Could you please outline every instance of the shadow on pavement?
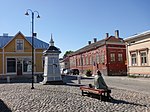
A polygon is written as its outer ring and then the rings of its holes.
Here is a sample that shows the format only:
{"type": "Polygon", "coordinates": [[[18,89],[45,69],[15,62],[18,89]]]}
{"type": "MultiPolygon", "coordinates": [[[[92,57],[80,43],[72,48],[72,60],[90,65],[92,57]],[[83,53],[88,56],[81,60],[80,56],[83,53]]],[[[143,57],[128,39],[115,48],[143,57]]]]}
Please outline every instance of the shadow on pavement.
{"type": "MultiPolygon", "coordinates": [[[[2,78],[0,78],[0,84],[1,84],[5,83],[3,84],[17,83],[31,83],[32,81],[31,75],[30,78],[28,75],[28,77],[21,75],[23,76],[14,76],[10,77],[10,82],[9,83],[7,82],[7,78],[6,77],[2,78]]],[[[43,82],[43,77],[37,76],[37,83],[41,82],[42,80],[43,82]]]]}
{"type": "Polygon", "coordinates": [[[120,104],[128,104],[138,106],[142,106],[146,107],[146,105],[144,105],[132,102],[127,102],[129,101],[115,99],[111,97],[111,102],[110,100],[111,103],[120,104]]]}
{"type": "Polygon", "coordinates": [[[63,75],[62,80],[63,78],[63,82],[64,82],[66,86],[72,86],[79,87],[84,85],[82,84],[78,84],[73,82],[73,80],[76,80],[77,82],[77,76],[69,75],[63,75]]]}
{"type": "Polygon", "coordinates": [[[62,78],[65,83],[75,83],[71,80],[77,80],[77,77],[76,76],[68,75],[62,75],[62,78]]]}
{"type": "Polygon", "coordinates": [[[0,98],[0,112],[12,112],[2,100],[0,98]]]}
{"type": "MultiPolygon", "coordinates": [[[[23,76],[10,76],[10,82],[9,83],[7,82],[7,78],[6,77],[2,78],[1,76],[0,80],[0,84],[5,84],[18,83],[32,83],[32,77],[21,75],[23,76]]],[[[81,84],[77,84],[72,81],[77,81],[78,76],[76,75],[62,75],[62,79],[65,84],[65,85],[72,86],[83,86],[81,84]]],[[[36,83],[42,82],[43,81],[43,77],[40,75],[41,76],[37,76],[37,82],[36,83]]],[[[86,77],[88,78],[84,77],[81,77],[81,80],[88,79],[94,79],[91,77],[86,77]]]]}

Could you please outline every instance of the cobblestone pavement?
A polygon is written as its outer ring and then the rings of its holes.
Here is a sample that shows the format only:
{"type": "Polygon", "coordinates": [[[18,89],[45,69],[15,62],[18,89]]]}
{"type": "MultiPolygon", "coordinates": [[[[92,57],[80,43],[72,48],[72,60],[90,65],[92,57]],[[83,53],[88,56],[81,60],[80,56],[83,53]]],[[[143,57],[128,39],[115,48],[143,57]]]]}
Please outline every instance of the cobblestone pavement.
{"type": "Polygon", "coordinates": [[[113,98],[112,102],[106,102],[102,101],[102,102],[97,99],[88,97],[86,96],[81,96],[81,92],[78,86],[62,85],[47,85],[35,84],[35,89],[33,90],[29,89],[31,88],[31,84],[27,83],[17,83],[15,84],[0,84],[0,100],[5,104],[2,104],[6,106],[0,106],[0,112],[52,112],[150,112],[150,103],[149,105],[150,100],[150,96],[146,94],[139,93],[131,91],[123,90],[115,88],[112,88],[112,92],[111,95],[113,98]]]}

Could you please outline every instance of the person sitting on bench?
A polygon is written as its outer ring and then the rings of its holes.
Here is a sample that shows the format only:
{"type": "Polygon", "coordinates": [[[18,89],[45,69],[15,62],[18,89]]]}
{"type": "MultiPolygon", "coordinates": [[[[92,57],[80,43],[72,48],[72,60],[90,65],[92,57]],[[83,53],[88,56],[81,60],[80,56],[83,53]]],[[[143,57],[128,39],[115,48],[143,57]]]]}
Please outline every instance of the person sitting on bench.
{"type": "Polygon", "coordinates": [[[107,90],[108,88],[108,87],[104,80],[100,71],[98,70],[97,69],[97,74],[95,75],[94,82],[95,89],[103,89],[107,90]]]}

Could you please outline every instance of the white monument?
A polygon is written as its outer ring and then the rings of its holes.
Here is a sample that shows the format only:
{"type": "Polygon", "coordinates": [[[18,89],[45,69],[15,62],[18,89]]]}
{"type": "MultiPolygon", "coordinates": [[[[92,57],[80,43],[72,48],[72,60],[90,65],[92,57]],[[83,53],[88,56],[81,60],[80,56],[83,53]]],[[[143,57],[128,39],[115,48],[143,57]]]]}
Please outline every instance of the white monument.
{"type": "Polygon", "coordinates": [[[54,46],[54,42],[52,36],[51,34],[51,36],[50,45],[48,49],[47,50],[43,52],[43,54],[45,57],[44,72],[44,80],[40,83],[45,84],[63,84],[62,78],[60,72],[59,58],[59,54],[61,53],[60,49],[54,46]]]}

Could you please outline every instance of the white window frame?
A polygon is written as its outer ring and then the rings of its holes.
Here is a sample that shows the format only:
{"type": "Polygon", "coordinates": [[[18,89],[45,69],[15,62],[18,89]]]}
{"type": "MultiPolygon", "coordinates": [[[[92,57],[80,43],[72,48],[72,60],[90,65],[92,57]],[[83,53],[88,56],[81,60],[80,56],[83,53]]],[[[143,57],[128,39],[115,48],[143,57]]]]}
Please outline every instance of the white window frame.
{"type": "Polygon", "coordinates": [[[24,51],[24,40],[22,39],[16,39],[16,51],[20,51],[18,52],[23,51],[24,51]],[[22,49],[20,50],[17,49],[18,41],[22,41],[22,49]]]}
{"type": "Polygon", "coordinates": [[[148,64],[148,60],[147,53],[146,51],[140,51],[140,58],[141,66],[146,66],[148,64]],[[145,53],[145,56],[142,56],[143,53],[145,53]],[[142,59],[146,58],[146,60],[144,60],[142,59]],[[143,60],[144,63],[142,63],[142,60],[143,60]],[[146,62],[144,62],[144,61],[145,61],[146,62]]]}
{"type": "Polygon", "coordinates": [[[123,61],[123,54],[122,53],[118,53],[118,61],[121,62],[123,61]]]}
{"type": "Polygon", "coordinates": [[[137,53],[135,52],[134,53],[131,53],[131,66],[136,66],[137,65],[137,61],[139,60],[137,59],[137,53]],[[135,57],[132,56],[132,55],[135,55],[135,57]],[[135,60],[133,61],[133,59],[135,60]],[[133,63],[134,62],[134,63],[133,63]]]}
{"type": "Polygon", "coordinates": [[[105,61],[105,55],[103,51],[101,54],[101,63],[104,63],[105,61]]]}
{"type": "Polygon", "coordinates": [[[99,58],[99,54],[97,52],[96,57],[96,63],[100,63],[99,58]]]}
{"type": "Polygon", "coordinates": [[[111,53],[110,56],[110,60],[111,62],[115,62],[115,53],[111,53]]]}

